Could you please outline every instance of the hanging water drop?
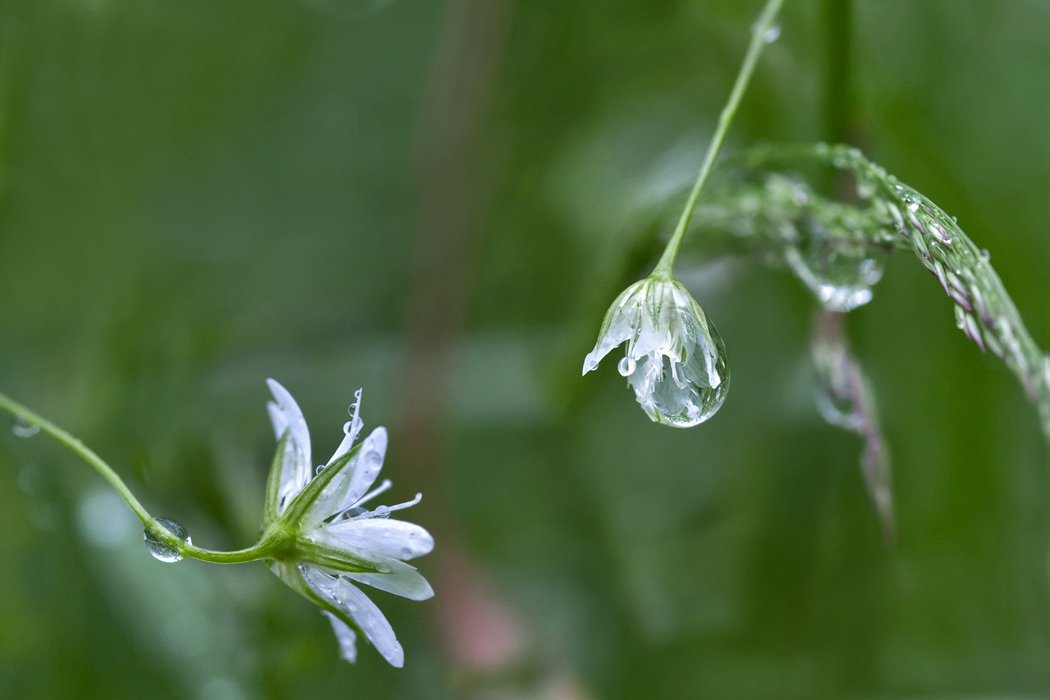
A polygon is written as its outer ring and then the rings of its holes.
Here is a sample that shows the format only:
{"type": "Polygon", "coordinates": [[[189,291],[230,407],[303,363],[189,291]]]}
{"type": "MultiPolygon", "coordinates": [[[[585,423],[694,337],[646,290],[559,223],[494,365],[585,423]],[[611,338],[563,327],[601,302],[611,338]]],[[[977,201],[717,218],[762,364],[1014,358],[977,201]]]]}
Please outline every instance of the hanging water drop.
{"type": "Polygon", "coordinates": [[[682,349],[681,362],[668,355],[643,360],[645,365],[628,378],[635,391],[637,400],[651,420],[666,425],[683,428],[695,426],[707,420],[719,410],[728,392],[730,375],[727,355],[723,341],[710,319],[706,319],[707,327],[703,333],[698,329],[688,334],[692,336],[682,349]],[[661,363],[659,369],[652,367],[655,362],[661,363]]]}
{"type": "Polygon", "coordinates": [[[619,361],[617,368],[621,376],[628,377],[636,370],[636,359],[626,356],[619,361]]]}
{"type": "MultiPolygon", "coordinates": [[[[144,540],[149,551],[154,558],[167,563],[179,562],[184,556],[177,550],[171,547],[154,536],[147,528],[144,532],[144,540]]],[[[188,544],[193,544],[186,529],[176,521],[165,518],[155,518],[156,522],[179,539],[188,544]]]]}
{"type": "Polygon", "coordinates": [[[787,248],[784,258],[794,273],[818,298],[826,310],[840,312],[848,312],[871,301],[873,295],[870,288],[881,279],[883,272],[882,262],[862,243],[857,243],[846,236],[832,235],[817,226],[810,226],[806,237],[799,246],[787,248]]]}
{"type": "Polygon", "coordinates": [[[12,426],[12,431],[17,437],[24,438],[29,438],[34,436],[39,433],[40,429],[39,425],[31,423],[21,416],[17,416],[12,426]]]}

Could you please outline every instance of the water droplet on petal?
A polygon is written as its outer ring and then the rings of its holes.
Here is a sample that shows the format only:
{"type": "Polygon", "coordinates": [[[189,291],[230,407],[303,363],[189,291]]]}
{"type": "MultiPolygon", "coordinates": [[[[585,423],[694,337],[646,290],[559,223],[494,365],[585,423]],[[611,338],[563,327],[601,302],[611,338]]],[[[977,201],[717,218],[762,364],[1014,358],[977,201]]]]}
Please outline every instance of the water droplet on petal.
{"type": "MultiPolygon", "coordinates": [[[[144,540],[149,551],[154,558],[167,563],[179,562],[183,557],[179,552],[155,537],[147,528],[144,532],[144,540]]],[[[185,543],[192,544],[191,539],[186,529],[176,521],[165,518],[156,518],[156,522],[185,543]]]]}
{"type": "Polygon", "coordinates": [[[636,359],[626,356],[619,361],[617,368],[620,375],[626,377],[631,375],[636,370],[636,359]]]}
{"type": "Polygon", "coordinates": [[[21,438],[29,438],[34,436],[39,433],[40,429],[39,425],[28,422],[25,418],[18,416],[15,420],[12,426],[12,432],[17,436],[21,438]]]}

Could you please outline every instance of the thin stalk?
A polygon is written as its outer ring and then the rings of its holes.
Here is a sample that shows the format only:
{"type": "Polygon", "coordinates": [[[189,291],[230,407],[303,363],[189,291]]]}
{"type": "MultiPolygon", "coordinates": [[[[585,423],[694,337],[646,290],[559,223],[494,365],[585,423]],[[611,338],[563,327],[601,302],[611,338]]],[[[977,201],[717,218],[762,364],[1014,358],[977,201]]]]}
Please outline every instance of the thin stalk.
{"type": "Polygon", "coordinates": [[[824,105],[824,120],[825,140],[829,143],[853,143],[855,135],[854,93],[852,83],[852,27],[853,23],[852,0],[824,0],[824,14],[827,46],[824,105]]]}
{"type": "Polygon", "coordinates": [[[93,451],[76,438],[39,415],[0,392],[0,407],[29,424],[37,426],[42,430],[70,449],[96,469],[115,489],[144,524],[148,526],[153,521],[152,517],[112,468],[93,451]]]}
{"type": "Polygon", "coordinates": [[[661,258],[653,272],[657,276],[671,276],[673,272],[673,265],[686,229],[691,219],[699,197],[709,175],[727,132],[749,83],[758,59],[766,43],[766,36],[773,24],[784,0],[768,0],[759,18],[753,27],[751,42],[729,98],[720,115],[717,128],[707,151],[696,180],[674,232],[661,258]]]}
{"type": "Polygon", "coordinates": [[[78,439],[41,416],[0,392],[0,408],[29,424],[37,427],[70,449],[98,471],[120,495],[148,530],[167,545],[177,550],[184,556],[217,563],[240,563],[266,558],[270,555],[271,546],[266,536],[251,548],[227,552],[208,550],[184,542],[165,529],[146,509],[134,495],[116,472],[100,457],[78,439]]]}

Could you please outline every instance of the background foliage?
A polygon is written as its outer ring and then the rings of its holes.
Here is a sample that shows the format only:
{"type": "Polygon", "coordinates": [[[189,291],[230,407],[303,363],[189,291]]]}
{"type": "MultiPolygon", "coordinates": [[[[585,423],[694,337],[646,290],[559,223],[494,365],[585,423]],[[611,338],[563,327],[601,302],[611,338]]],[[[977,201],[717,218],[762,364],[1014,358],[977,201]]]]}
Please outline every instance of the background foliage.
{"type": "MultiPolygon", "coordinates": [[[[264,409],[267,375],[282,381],[302,404],[319,454],[335,448],[353,390],[363,385],[365,422],[392,430],[386,471],[401,498],[425,490],[419,521],[438,533],[438,550],[419,564],[438,592],[427,604],[375,594],[406,647],[407,669],[397,672],[366,648],[355,667],[340,662],[327,622],[261,566],[164,565],[148,557],[133,519],[84,465],[42,438],[0,437],[0,696],[15,698],[294,698],[347,697],[973,698],[1050,696],[1047,453],[1034,413],[1010,375],[954,329],[949,299],[910,256],[894,255],[871,304],[850,314],[854,348],[874,382],[894,460],[899,544],[884,546],[858,471],[859,439],[824,424],[813,405],[808,346],[813,299],[794,278],[744,259],[686,260],[681,276],[719,328],[732,358],[732,392],[714,420],[686,432],[650,424],[611,365],[578,379],[606,303],[653,264],[663,230],[646,230],[637,211],[689,180],[736,72],[759,3],[722,0],[549,0],[356,3],[340,0],[5,0],[0,14],[0,386],[82,438],[119,469],[154,514],[177,518],[201,545],[241,547],[255,539],[273,440],[264,409]],[[457,582],[464,571],[498,607],[489,621],[510,640],[503,658],[470,656],[472,608],[457,582]]],[[[1037,341],[1049,346],[1050,182],[1050,7],[1030,0],[854,0],[852,137],[871,157],[950,212],[991,258],[1037,341]]],[[[791,0],[732,129],[730,150],[762,140],[826,139],[827,12],[835,0],[791,0]]]]}

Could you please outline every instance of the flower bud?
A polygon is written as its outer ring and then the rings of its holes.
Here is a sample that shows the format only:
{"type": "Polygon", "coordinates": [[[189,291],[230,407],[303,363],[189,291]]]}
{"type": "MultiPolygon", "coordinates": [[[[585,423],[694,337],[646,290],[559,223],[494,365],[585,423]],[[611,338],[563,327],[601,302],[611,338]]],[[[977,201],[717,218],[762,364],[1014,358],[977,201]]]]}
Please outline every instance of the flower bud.
{"type": "Polygon", "coordinates": [[[652,276],[630,286],[614,301],[603,321],[595,347],[585,358],[583,374],[593,370],[612,349],[627,341],[625,357],[618,364],[619,373],[626,377],[644,411],[655,422],[676,427],[692,427],[708,419],[721,407],[727,393],[730,379],[728,360],[722,339],[701,308],[682,285],[672,277],[652,276]]]}

